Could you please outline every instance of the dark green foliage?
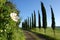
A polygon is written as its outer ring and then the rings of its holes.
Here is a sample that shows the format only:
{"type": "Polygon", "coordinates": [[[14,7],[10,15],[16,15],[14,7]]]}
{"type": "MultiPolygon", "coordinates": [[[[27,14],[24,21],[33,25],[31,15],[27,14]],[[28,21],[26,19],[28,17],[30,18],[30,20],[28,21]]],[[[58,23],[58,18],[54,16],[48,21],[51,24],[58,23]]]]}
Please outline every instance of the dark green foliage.
{"type": "Polygon", "coordinates": [[[52,22],[51,26],[54,31],[55,29],[55,20],[53,10],[51,6],[51,12],[52,18],[52,22]]]}
{"type": "Polygon", "coordinates": [[[23,22],[22,23],[22,28],[26,30],[30,29],[29,28],[29,18],[27,19],[23,22]]]}
{"type": "Polygon", "coordinates": [[[28,23],[26,18],[25,23],[25,29],[28,29],[28,25],[27,27],[28,23]]]}
{"type": "Polygon", "coordinates": [[[28,24],[28,30],[29,28],[29,18],[28,16],[27,26],[28,24]]]}
{"type": "Polygon", "coordinates": [[[30,19],[30,30],[32,28],[31,23],[31,16],[30,19]]]}
{"type": "Polygon", "coordinates": [[[38,27],[41,28],[41,19],[40,14],[38,9],[38,25],[39,23],[38,27]]]}
{"type": "Polygon", "coordinates": [[[51,26],[53,30],[54,34],[55,37],[55,19],[52,7],[51,8],[51,12],[52,18],[52,22],[51,26]]]}
{"type": "Polygon", "coordinates": [[[25,25],[23,21],[22,24],[22,29],[25,29],[25,25]]]}
{"type": "Polygon", "coordinates": [[[34,10],[34,21],[33,25],[34,23],[34,28],[36,28],[36,15],[34,10]]]}
{"type": "Polygon", "coordinates": [[[33,12],[32,14],[32,29],[34,25],[33,22],[34,24],[33,16],[33,12]]]}
{"type": "Polygon", "coordinates": [[[9,1],[5,3],[5,5],[10,7],[11,9],[15,9],[15,6],[9,1]]]}
{"type": "Polygon", "coordinates": [[[46,32],[47,24],[47,17],[45,8],[43,3],[41,1],[41,5],[42,15],[42,19],[44,31],[46,32]]]}

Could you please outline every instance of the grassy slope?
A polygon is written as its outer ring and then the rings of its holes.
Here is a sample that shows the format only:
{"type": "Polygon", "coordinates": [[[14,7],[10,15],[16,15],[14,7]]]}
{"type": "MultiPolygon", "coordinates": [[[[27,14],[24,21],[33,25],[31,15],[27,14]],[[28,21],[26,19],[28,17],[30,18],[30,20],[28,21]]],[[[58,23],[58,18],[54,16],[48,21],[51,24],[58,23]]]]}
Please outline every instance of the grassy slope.
{"type": "MultiPolygon", "coordinates": [[[[44,33],[44,29],[42,27],[40,30],[37,28],[36,27],[36,31],[34,31],[32,28],[32,31],[46,35],[51,36],[49,37],[54,37],[54,34],[52,29],[51,28],[47,28],[46,30],[46,34],[44,33]]],[[[55,38],[58,40],[60,40],[60,28],[56,28],[55,33],[55,38]]]]}

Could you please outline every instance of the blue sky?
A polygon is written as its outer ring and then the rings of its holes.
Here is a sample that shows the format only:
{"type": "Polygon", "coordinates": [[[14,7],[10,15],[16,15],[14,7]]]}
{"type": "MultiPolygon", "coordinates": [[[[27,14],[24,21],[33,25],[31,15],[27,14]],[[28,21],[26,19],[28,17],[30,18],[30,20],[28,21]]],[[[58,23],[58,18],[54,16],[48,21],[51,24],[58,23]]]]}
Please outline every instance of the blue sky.
{"type": "MultiPolygon", "coordinates": [[[[42,15],[41,11],[41,1],[43,2],[46,9],[47,17],[47,22],[48,26],[51,26],[51,15],[50,4],[52,7],[54,12],[56,24],[56,26],[60,26],[60,17],[59,19],[60,15],[60,0],[13,0],[12,1],[16,6],[16,7],[20,12],[19,16],[20,16],[22,20],[20,21],[22,22],[29,17],[31,17],[32,14],[35,9],[36,15],[37,21],[36,19],[37,24],[35,25],[38,25],[38,9],[40,11],[40,15],[42,15]]],[[[41,17],[41,24],[42,22],[42,16],[41,17]]],[[[21,27],[21,24],[20,25],[21,27]]]]}

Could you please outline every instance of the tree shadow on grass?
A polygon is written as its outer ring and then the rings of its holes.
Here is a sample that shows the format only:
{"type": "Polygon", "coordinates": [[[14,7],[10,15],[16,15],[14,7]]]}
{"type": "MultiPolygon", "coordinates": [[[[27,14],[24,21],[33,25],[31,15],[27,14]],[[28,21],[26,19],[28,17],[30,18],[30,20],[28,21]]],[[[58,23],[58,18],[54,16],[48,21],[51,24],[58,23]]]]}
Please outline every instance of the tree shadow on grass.
{"type": "Polygon", "coordinates": [[[55,38],[53,38],[49,36],[42,34],[30,31],[31,32],[33,33],[43,40],[58,40],[55,38]]]}

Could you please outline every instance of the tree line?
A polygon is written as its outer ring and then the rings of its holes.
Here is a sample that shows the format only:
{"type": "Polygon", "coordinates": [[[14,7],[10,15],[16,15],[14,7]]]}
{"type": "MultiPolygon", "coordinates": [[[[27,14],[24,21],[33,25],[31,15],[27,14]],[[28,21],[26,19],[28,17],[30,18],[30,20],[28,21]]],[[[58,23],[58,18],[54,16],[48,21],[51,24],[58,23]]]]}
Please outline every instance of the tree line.
{"type": "MultiPolygon", "coordinates": [[[[41,2],[41,6],[42,16],[42,27],[41,24],[41,18],[39,10],[38,11],[38,28],[41,29],[39,28],[44,28],[44,34],[46,32],[47,24],[47,17],[46,10],[44,6],[43,2],[41,2]]],[[[26,29],[27,30],[35,28],[37,28],[36,25],[36,14],[34,9],[34,13],[31,14],[33,15],[29,18],[28,16],[28,20],[27,18],[23,23],[22,21],[22,29],[26,29]],[[29,20],[31,21],[28,21],[29,20]]],[[[55,19],[53,10],[51,6],[50,5],[51,11],[51,21],[52,19],[51,25],[51,29],[52,27],[54,34],[55,32],[55,19]]]]}

